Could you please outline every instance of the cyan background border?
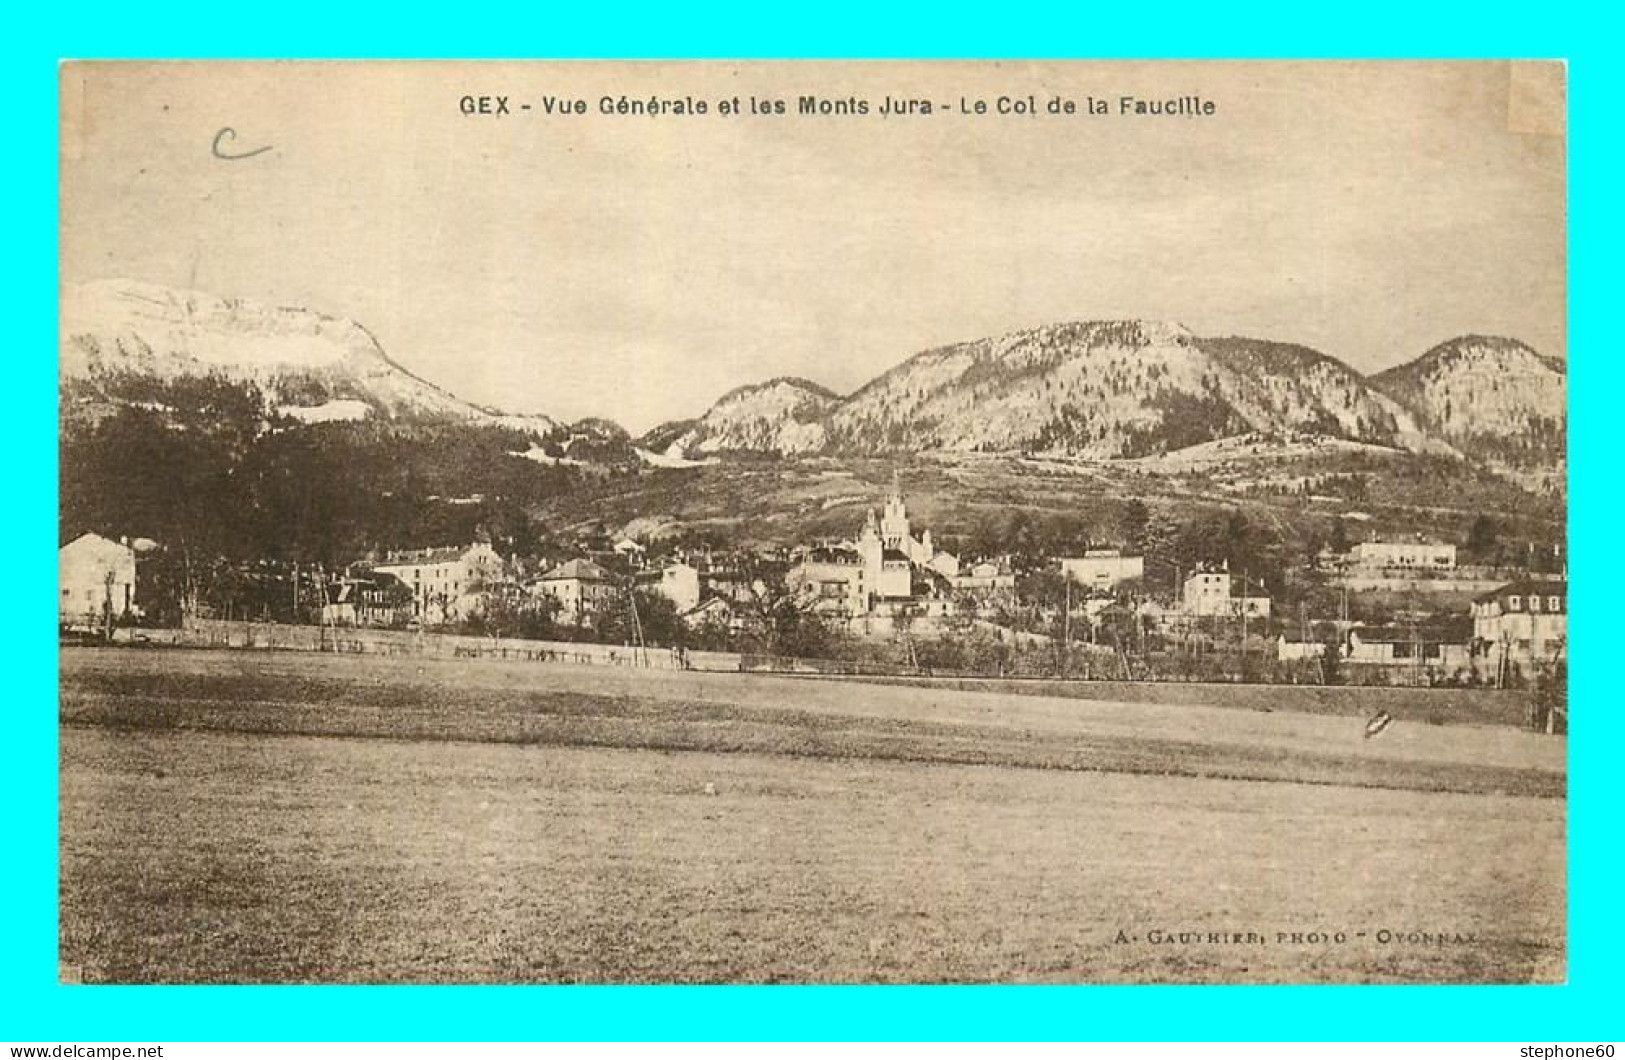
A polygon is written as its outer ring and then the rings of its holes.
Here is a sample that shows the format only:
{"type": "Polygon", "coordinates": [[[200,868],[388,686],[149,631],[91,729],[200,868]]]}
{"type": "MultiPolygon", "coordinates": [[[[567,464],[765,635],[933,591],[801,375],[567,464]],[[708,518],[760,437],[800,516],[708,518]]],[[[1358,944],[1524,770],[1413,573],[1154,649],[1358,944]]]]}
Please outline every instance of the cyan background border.
{"type": "Polygon", "coordinates": [[[0,936],[0,1038],[14,1041],[809,1038],[1605,1040],[1620,1029],[1619,787],[1620,714],[1610,690],[1608,553],[1618,513],[1613,472],[1621,452],[1617,408],[1622,377],[1611,316],[1620,172],[1617,37],[1609,14],[1583,20],[1560,4],[1234,5],[1120,1],[1062,13],[1034,5],[904,7],[853,5],[588,5],[520,10],[406,3],[367,9],[303,2],[261,6],[196,4],[38,7],[8,14],[3,73],[11,145],[0,173],[8,192],[6,377],[14,381],[0,428],[15,516],[3,526],[12,606],[5,612],[8,744],[1,769],[6,841],[0,850],[5,930],[0,936]],[[1571,778],[1570,985],[1544,988],[1356,987],[461,988],[457,987],[63,988],[56,986],[56,659],[50,606],[55,594],[57,61],[66,58],[815,58],[1475,58],[1568,58],[1570,65],[1571,532],[1573,637],[1571,778]]]}

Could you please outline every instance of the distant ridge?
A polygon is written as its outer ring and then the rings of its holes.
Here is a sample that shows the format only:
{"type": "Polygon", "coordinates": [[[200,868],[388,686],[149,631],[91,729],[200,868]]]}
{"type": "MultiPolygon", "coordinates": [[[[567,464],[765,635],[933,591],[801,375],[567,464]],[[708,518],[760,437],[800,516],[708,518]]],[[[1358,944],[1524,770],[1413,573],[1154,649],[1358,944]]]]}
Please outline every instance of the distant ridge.
{"type": "Polygon", "coordinates": [[[60,373],[64,379],[87,380],[129,374],[167,379],[212,375],[260,386],[273,403],[298,418],[318,419],[378,417],[393,419],[447,419],[546,432],[559,426],[551,417],[498,412],[462,400],[414,374],[390,359],[374,336],[360,323],[305,310],[116,279],[69,287],[62,295],[60,373]]]}
{"type": "MultiPolygon", "coordinates": [[[[1431,397],[1406,387],[1379,385],[1400,378],[1400,368],[1369,379],[1328,354],[1302,345],[1245,337],[1199,337],[1177,322],[1110,320],[1060,323],[926,350],[882,373],[845,398],[801,379],[783,378],[732,390],[697,420],[663,425],[644,437],[688,454],[755,452],[787,455],[874,456],[912,451],[1005,452],[1092,459],[1137,459],[1242,436],[1309,435],[1427,455],[1460,456],[1474,432],[1440,429],[1450,419],[1431,397]]],[[[1510,447],[1522,447],[1525,428],[1540,436],[1565,397],[1561,386],[1541,388],[1521,417],[1512,410],[1493,428],[1511,431],[1510,447]]],[[[1468,352],[1480,345],[1515,344],[1515,340],[1466,337],[1455,342],[1468,352]]],[[[1472,356],[1447,344],[1425,356],[1439,361],[1472,356]]],[[[1555,361],[1527,351],[1549,375],[1555,361]]]]}
{"type": "Polygon", "coordinates": [[[1567,382],[1565,361],[1540,354],[1520,340],[1497,336],[1467,335],[1438,344],[1416,359],[1372,376],[1370,384],[1407,408],[1428,431],[1478,459],[1524,467],[1556,464],[1565,460],[1567,435],[1567,382]]]}
{"type": "Polygon", "coordinates": [[[307,422],[372,418],[490,425],[530,432],[545,443],[544,457],[681,466],[730,454],[872,456],[921,452],[994,452],[1095,460],[1144,459],[1229,439],[1310,436],[1418,454],[1450,456],[1560,479],[1566,456],[1566,365],[1512,338],[1469,334],[1438,344],[1414,360],[1367,378],[1324,352],[1296,344],[1246,337],[1200,337],[1178,323],[1148,319],[1063,322],[929,349],[901,361],[845,397],[805,377],[781,376],[732,388],[699,418],[662,424],[634,441],[613,421],[593,417],[569,426],[545,415],[511,413],[466,402],[395,363],[363,324],[304,310],[120,280],[66,287],[62,295],[61,375],[91,390],[120,377],[169,379],[213,375],[258,385],[284,415],[307,422]]]}

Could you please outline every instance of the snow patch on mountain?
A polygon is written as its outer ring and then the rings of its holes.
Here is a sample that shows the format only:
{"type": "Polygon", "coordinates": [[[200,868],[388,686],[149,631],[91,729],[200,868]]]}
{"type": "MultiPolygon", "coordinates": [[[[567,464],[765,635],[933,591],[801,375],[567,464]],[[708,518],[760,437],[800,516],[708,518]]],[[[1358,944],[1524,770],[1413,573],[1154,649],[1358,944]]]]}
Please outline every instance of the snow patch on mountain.
{"type": "Polygon", "coordinates": [[[639,447],[633,448],[636,455],[648,466],[666,469],[687,469],[717,464],[720,460],[714,456],[702,459],[691,459],[684,456],[678,446],[674,445],[662,453],[639,447]]]}
{"type": "Polygon", "coordinates": [[[510,451],[510,455],[523,458],[545,466],[583,466],[588,462],[566,456],[557,456],[550,453],[540,445],[533,444],[525,451],[510,451]]]}
{"type": "Polygon", "coordinates": [[[289,405],[280,407],[278,412],[306,424],[363,420],[373,413],[373,407],[359,400],[340,399],[326,402],[320,405],[306,407],[289,405]]]}

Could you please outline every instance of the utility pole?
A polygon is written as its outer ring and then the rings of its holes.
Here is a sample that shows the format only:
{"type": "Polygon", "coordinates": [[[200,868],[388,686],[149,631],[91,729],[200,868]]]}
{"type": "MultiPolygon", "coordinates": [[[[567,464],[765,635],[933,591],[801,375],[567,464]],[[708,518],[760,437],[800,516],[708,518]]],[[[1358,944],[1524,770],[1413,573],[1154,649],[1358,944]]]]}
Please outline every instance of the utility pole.
{"type": "MultiPolygon", "coordinates": [[[[1546,735],[1555,735],[1555,716],[1561,708],[1567,718],[1567,698],[1565,694],[1561,707],[1554,701],[1547,710],[1546,727],[1546,735]]],[[[1562,658],[1564,650],[1561,641],[1554,651],[1552,662],[1554,669],[1554,681],[1556,677],[1556,669],[1562,658]]]]}
{"type": "Polygon", "coordinates": [[[1174,585],[1175,593],[1173,609],[1178,624],[1176,628],[1184,653],[1188,656],[1193,655],[1193,644],[1187,620],[1188,616],[1184,614],[1182,599],[1183,595],[1182,568],[1176,564],[1174,585]]]}
{"type": "Polygon", "coordinates": [[[1071,579],[1066,573],[1063,566],[1062,571],[1064,592],[1063,611],[1063,642],[1062,669],[1069,669],[1071,649],[1070,622],[1070,591],[1071,579]]]}
{"type": "Polygon", "coordinates": [[[634,655],[641,665],[648,667],[648,658],[635,597],[635,588],[628,592],[627,599],[632,625],[632,632],[634,655]]]}
{"type": "Polygon", "coordinates": [[[192,618],[196,615],[198,594],[193,575],[191,560],[191,550],[189,544],[182,543],[183,582],[181,612],[183,620],[182,624],[186,626],[186,620],[192,618]]]}
{"type": "Polygon", "coordinates": [[[1545,731],[1548,735],[1553,733],[1553,721],[1550,710],[1543,710],[1540,698],[1541,649],[1540,638],[1540,620],[1538,615],[1532,612],[1529,615],[1531,638],[1531,674],[1530,695],[1538,716],[1543,713],[1545,731]]]}
{"type": "Polygon", "coordinates": [[[1248,602],[1247,571],[1244,566],[1242,578],[1241,615],[1241,662],[1240,675],[1243,681],[1246,677],[1248,650],[1248,602]]]}
{"type": "MultiPolygon", "coordinates": [[[[1310,651],[1309,625],[1307,619],[1307,606],[1305,601],[1300,600],[1299,610],[1300,614],[1300,638],[1301,650],[1306,657],[1310,651]]],[[[1324,671],[1322,667],[1322,675],[1324,684],[1324,671]]]]}
{"type": "MultiPolygon", "coordinates": [[[[318,628],[319,634],[318,651],[325,651],[327,640],[326,633],[329,617],[328,581],[326,577],[325,565],[318,563],[317,570],[320,592],[320,610],[318,618],[318,628]]],[[[333,639],[334,652],[338,649],[336,634],[333,639]]]]}
{"type": "Polygon", "coordinates": [[[1422,682],[1422,640],[1413,613],[1410,630],[1412,642],[1413,661],[1412,665],[1413,675],[1413,687],[1419,687],[1422,682]]]}

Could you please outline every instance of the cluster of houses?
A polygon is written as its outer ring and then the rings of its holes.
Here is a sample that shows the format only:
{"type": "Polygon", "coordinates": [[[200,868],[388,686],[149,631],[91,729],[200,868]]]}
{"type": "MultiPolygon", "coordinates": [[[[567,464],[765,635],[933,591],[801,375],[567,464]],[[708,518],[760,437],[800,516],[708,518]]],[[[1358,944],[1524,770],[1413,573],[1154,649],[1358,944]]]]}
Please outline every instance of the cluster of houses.
{"type": "MultiPolygon", "coordinates": [[[[572,558],[526,578],[514,560],[504,558],[487,542],[464,546],[389,552],[374,562],[361,562],[320,577],[315,589],[304,590],[310,620],[332,626],[404,627],[453,625],[489,610],[498,597],[553,601],[557,620],[582,625],[623,602],[628,579],[587,558],[572,558]]],[[[114,540],[88,532],[59,549],[59,624],[65,628],[97,630],[110,623],[123,624],[143,618],[136,571],[139,555],[158,547],[150,541],[114,540]]],[[[700,571],[681,560],[637,573],[631,578],[636,587],[667,596],[681,613],[695,612],[702,603],[700,571]]]]}
{"type": "MultiPolygon", "coordinates": [[[[1555,579],[1522,579],[1478,594],[1472,601],[1470,613],[1425,616],[1415,621],[1377,624],[1337,623],[1339,658],[1347,663],[1443,674],[1470,674],[1478,679],[1503,683],[1510,673],[1563,662],[1566,656],[1568,615],[1567,581],[1555,579]]],[[[1289,661],[1318,659],[1324,657],[1329,645],[1306,634],[1281,633],[1277,642],[1278,659],[1289,661]]]]}
{"type": "MultiPolygon", "coordinates": [[[[1068,618],[1091,630],[1115,610],[1138,628],[1176,637],[1275,636],[1275,656],[1281,663],[1323,659],[1330,649],[1348,664],[1504,677],[1510,668],[1561,660],[1567,641],[1567,585],[1559,578],[1485,582],[1469,611],[1383,624],[1328,620],[1271,623],[1272,601],[1259,580],[1220,561],[1179,573],[1174,600],[1156,600],[1141,591],[1146,559],[1114,549],[1092,549],[1055,562],[1067,586],[1068,618]]],[[[555,622],[584,626],[625,603],[630,588],[666,597],[685,624],[740,632],[748,605],[766,591],[759,574],[748,574],[729,558],[684,552],[650,563],[642,544],[622,537],[605,551],[533,569],[485,543],[390,553],[324,577],[316,606],[319,622],[336,626],[427,627],[455,624],[492,610],[498,600],[521,608],[545,599],[555,622]]],[[[896,480],[880,511],[871,508],[855,536],[791,547],[777,552],[785,593],[828,622],[861,637],[941,634],[1018,599],[1014,556],[965,560],[935,545],[929,528],[917,533],[896,480]]],[[[138,557],[155,544],[85,534],[60,549],[60,618],[64,627],[96,628],[140,617],[136,572],[138,557]]],[[[1458,565],[1455,545],[1415,539],[1365,541],[1325,561],[1347,585],[1362,577],[1385,583],[1476,585],[1458,565]]]]}
{"type": "Polygon", "coordinates": [[[881,635],[906,627],[925,635],[940,630],[957,612],[964,598],[1015,592],[1015,576],[1007,562],[987,561],[972,564],[963,570],[959,557],[935,547],[929,529],[915,537],[901,491],[895,482],[879,516],[872,507],[857,538],[796,548],[791,553],[792,565],[786,577],[786,587],[808,600],[817,611],[861,635],[881,635]]]}
{"type": "MultiPolygon", "coordinates": [[[[405,589],[399,610],[386,625],[451,625],[490,610],[494,596],[503,595],[521,602],[551,600],[557,621],[583,626],[622,603],[626,581],[590,558],[576,556],[528,577],[486,543],[480,542],[464,547],[388,553],[370,569],[371,576],[392,578],[405,589]]],[[[668,596],[680,611],[690,611],[699,604],[698,571],[684,562],[678,561],[660,569],[638,573],[637,585],[668,596]]],[[[330,617],[337,624],[354,624],[362,617],[340,612],[330,617]]]]}

